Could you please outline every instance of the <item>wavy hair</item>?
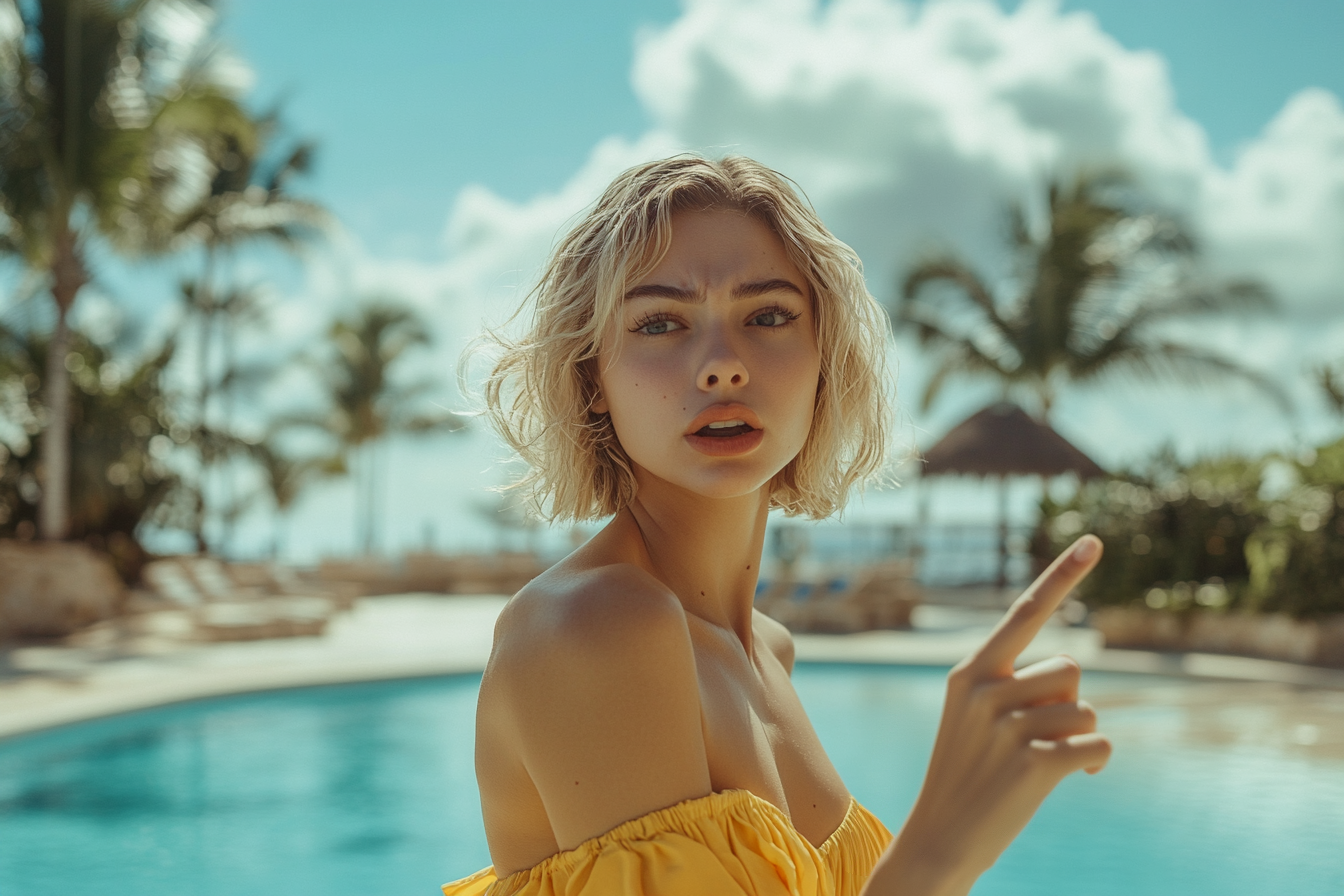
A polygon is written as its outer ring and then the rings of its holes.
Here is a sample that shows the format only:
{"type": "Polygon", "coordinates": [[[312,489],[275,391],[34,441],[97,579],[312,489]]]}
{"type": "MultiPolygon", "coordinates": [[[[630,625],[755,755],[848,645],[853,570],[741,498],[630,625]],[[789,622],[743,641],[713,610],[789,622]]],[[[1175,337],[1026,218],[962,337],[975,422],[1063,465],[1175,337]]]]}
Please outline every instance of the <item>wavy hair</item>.
{"type": "Polygon", "coordinates": [[[684,155],[632,167],[618,176],[595,204],[558,244],[528,300],[533,304],[529,329],[518,339],[490,331],[477,347],[493,348],[497,358],[484,385],[486,412],[497,430],[529,467],[517,483],[537,515],[550,520],[590,520],[612,515],[634,499],[636,484],[631,462],[618,440],[609,416],[591,410],[598,392],[598,352],[629,288],[653,271],[670,248],[672,215],[684,210],[731,209],[756,217],[780,237],[788,257],[809,282],[821,364],[812,427],[802,450],[771,480],[770,506],[818,520],[842,510],[853,487],[879,477],[885,468],[892,409],[886,354],[889,321],[866,288],[859,258],[849,246],[832,236],[786,177],[746,157],[730,156],[718,161],[684,155]]]}

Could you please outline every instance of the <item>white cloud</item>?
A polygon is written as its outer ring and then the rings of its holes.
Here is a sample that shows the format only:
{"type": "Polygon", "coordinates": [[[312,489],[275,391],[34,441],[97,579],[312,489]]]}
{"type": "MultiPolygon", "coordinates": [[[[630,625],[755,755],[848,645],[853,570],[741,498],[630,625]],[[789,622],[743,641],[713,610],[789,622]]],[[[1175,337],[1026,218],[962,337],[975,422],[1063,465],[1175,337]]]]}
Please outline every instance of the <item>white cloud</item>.
{"type": "Polygon", "coordinates": [[[1338,315],[1344,314],[1344,110],[1338,97],[1316,87],[1294,95],[1259,138],[1242,149],[1231,171],[1211,170],[1199,216],[1215,257],[1224,267],[1266,278],[1297,311],[1338,315]]]}
{"type": "Polygon", "coordinates": [[[644,36],[635,61],[634,87],[657,121],[684,146],[741,150],[781,169],[802,183],[826,220],[868,260],[874,294],[888,293],[896,271],[913,256],[933,246],[957,245],[974,258],[996,258],[1003,200],[1027,196],[1052,172],[1122,159],[1171,201],[1186,201],[1197,192],[1209,158],[1202,131],[1175,109],[1164,63],[1153,53],[1127,51],[1101,31],[1089,14],[1060,14],[1051,3],[1029,3],[1010,16],[990,2],[929,3],[921,12],[881,0],[843,0],[822,7],[814,2],[764,3],[699,0],[669,29],[644,36]]]}
{"type": "MultiPolygon", "coordinates": [[[[1293,98],[1227,171],[1211,158],[1202,129],[1176,106],[1164,59],[1152,52],[1128,50],[1102,31],[1090,13],[1062,13],[1055,2],[1026,2],[1010,15],[989,0],[936,0],[917,8],[890,0],[689,0],[677,21],[638,36],[631,82],[654,124],[642,138],[598,140],[586,164],[563,186],[524,202],[512,202],[478,186],[459,195],[444,231],[445,260],[435,264],[375,259],[349,246],[322,289],[385,288],[413,299],[441,324],[441,350],[434,363],[448,366],[467,337],[511,312],[566,225],[623,167],[684,149],[749,154],[793,177],[805,189],[825,221],[865,259],[872,293],[889,299],[902,268],[924,252],[951,249],[991,272],[1002,269],[1003,202],[1037,197],[1044,178],[1086,165],[1120,162],[1136,173],[1159,200],[1182,212],[1204,237],[1210,261],[1224,273],[1259,275],[1275,288],[1292,315],[1281,321],[1226,322],[1203,332],[1212,345],[1283,376],[1305,405],[1311,400],[1300,374],[1306,360],[1340,353],[1338,310],[1344,298],[1344,113],[1336,96],[1310,89],[1293,98]],[[1303,322],[1333,313],[1337,320],[1325,326],[1303,322]]],[[[1134,459],[1168,434],[1191,452],[1238,444],[1239,433],[1253,431],[1257,448],[1324,430],[1288,422],[1269,405],[1236,388],[1220,395],[1163,389],[1161,407],[1153,406],[1153,392],[1118,388],[1068,394],[1059,406],[1063,428],[1106,462],[1134,459]]],[[[988,394],[971,388],[949,398],[939,413],[913,422],[936,435],[988,394]]],[[[925,368],[918,355],[902,358],[903,394],[917,396],[925,368]]]]}

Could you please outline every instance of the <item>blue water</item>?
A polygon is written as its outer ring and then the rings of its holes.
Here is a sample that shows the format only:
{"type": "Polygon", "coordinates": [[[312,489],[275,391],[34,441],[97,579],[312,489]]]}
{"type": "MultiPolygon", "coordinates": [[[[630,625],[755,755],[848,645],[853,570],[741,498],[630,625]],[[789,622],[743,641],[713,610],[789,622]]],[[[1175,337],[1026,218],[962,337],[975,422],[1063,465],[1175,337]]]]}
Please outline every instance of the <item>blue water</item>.
{"type": "MultiPolygon", "coordinates": [[[[71,896],[92,891],[104,896],[216,896],[434,894],[438,884],[489,863],[472,772],[472,726],[478,676],[299,690],[205,701],[128,715],[0,742],[0,896],[71,896]]],[[[1017,841],[973,891],[978,896],[1077,894],[1101,896],[1265,896],[1337,896],[1344,891],[1344,763],[1315,760],[1266,748],[1198,747],[1133,736],[1116,738],[1116,755],[1103,775],[1066,779],[1017,841]]],[[[834,762],[853,792],[894,829],[913,801],[926,763],[942,698],[944,672],[936,669],[803,665],[794,673],[798,690],[834,762]]],[[[1153,686],[1154,678],[1089,675],[1083,689],[1091,694],[1153,686]]],[[[1153,714],[1152,707],[1104,711],[1103,722],[1125,723],[1125,714],[1153,714]]]]}

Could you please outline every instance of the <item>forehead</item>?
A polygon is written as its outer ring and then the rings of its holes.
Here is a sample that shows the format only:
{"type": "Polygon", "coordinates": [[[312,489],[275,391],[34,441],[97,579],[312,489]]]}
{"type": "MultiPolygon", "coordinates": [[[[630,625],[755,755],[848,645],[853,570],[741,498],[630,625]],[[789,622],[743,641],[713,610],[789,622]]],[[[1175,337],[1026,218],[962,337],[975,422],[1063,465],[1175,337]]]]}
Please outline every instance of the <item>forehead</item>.
{"type": "Polygon", "coordinates": [[[786,253],[782,240],[771,228],[757,217],[736,209],[680,210],[671,217],[671,239],[668,251],[648,275],[629,286],[664,285],[695,291],[729,287],[736,283],[776,278],[790,280],[806,295],[806,281],[786,253]]]}

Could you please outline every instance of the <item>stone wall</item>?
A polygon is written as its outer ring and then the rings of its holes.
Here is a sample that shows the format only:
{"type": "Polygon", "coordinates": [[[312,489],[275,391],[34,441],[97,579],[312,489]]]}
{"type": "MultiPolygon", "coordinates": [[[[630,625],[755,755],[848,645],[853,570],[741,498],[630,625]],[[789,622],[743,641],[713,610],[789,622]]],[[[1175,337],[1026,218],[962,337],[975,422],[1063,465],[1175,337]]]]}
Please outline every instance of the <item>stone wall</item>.
{"type": "Polygon", "coordinates": [[[127,596],[125,588],[108,559],[82,544],[74,543],[0,540],[0,641],[20,639],[61,637],[88,625],[115,615],[121,608],[127,596]]]}
{"type": "Polygon", "coordinates": [[[1344,668],[1344,615],[1319,620],[1299,621],[1285,615],[1199,612],[1179,613],[1156,611],[1140,607],[1105,607],[1094,610],[1089,620],[1094,628],[1102,632],[1107,647],[1230,654],[1332,667],[1344,668]]]}

